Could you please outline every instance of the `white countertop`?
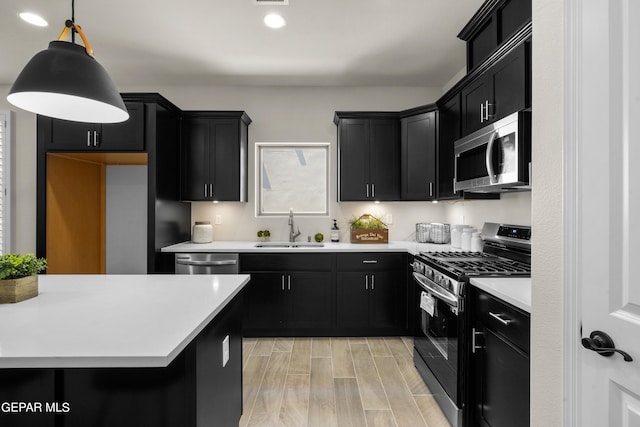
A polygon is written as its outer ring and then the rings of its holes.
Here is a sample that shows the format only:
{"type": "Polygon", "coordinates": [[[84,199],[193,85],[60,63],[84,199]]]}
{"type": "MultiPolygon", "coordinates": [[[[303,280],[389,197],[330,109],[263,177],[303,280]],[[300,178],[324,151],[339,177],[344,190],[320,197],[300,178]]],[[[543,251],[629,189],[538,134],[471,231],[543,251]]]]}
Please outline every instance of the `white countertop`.
{"type": "Polygon", "coordinates": [[[323,242],[324,247],[304,247],[282,248],[264,247],[260,248],[255,246],[258,242],[254,241],[214,241],[210,243],[199,243],[185,242],[162,248],[162,252],[184,253],[207,252],[211,252],[222,253],[226,252],[233,253],[253,252],[262,253],[292,253],[341,252],[407,252],[413,255],[423,251],[451,251],[450,245],[446,245],[423,243],[418,243],[415,241],[391,241],[385,244],[360,244],[323,242]]]}
{"type": "Polygon", "coordinates": [[[529,313],[531,312],[531,278],[494,277],[490,278],[471,278],[470,283],[482,290],[529,313]]]}
{"type": "Polygon", "coordinates": [[[249,275],[40,275],[39,280],[39,296],[16,304],[0,304],[0,368],[153,367],[166,367],[240,291],[249,282],[249,275]]]}

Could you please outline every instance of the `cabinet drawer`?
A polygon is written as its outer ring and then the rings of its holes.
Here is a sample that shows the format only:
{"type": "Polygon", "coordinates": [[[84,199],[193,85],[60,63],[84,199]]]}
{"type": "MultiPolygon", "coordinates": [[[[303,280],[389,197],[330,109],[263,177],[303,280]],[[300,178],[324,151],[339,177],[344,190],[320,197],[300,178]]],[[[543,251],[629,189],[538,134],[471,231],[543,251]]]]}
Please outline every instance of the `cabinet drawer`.
{"type": "Polygon", "coordinates": [[[527,314],[483,292],[478,292],[475,309],[477,314],[478,320],[484,324],[487,328],[496,332],[519,347],[528,354],[530,347],[530,316],[527,314]]]}
{"type": "Polygon", "coordinates": [[[326,253],[307,254],[285,253],[250,253],[240,255],[240,267],[242,272],[259,271],[332,271],[332,261],[333,255],[326,253]]]}
{"type": "Polygon", "coordinates": [[[338,271],[359,271],[388,270],[402,268],[406,268],[407,264],[406,254],[402,253],[346,253],[337,255],[337,267],[338,271]]]}

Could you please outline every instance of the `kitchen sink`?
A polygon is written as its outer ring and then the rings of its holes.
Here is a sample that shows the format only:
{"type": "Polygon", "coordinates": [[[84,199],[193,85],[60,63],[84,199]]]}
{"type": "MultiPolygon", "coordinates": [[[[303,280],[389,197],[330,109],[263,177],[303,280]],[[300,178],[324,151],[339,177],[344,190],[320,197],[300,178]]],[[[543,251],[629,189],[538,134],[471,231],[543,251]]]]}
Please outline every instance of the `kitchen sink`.
{"type": "Polygon", "coordinates": [[[324,247],[324,243],[318,242],[260,242],[255,244],[255,247],[262,248],[288,248],[309,247],[324,247]]]}

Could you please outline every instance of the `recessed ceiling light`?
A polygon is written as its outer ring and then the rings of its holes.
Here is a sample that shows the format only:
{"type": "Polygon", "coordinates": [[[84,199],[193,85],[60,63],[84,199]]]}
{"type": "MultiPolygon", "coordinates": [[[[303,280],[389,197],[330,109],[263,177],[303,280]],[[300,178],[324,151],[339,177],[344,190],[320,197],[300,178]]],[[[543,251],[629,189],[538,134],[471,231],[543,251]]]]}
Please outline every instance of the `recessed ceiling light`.
{"type": "Polygon", "coordinates": [[[48,22],[43,18],[39,15],[29,12],[20,12],[19,15],[21,19],[30,24],[41,27],[46,27],[48,26],[48,22]]]}
{"type": "Polygon", "coordinates": [[[287,24],[286,23],[285,19],[280,15],[276,13],[271,13],[267,15],[266,15],[264,19],[264,22],[268,27],[277,29],[283,27],[287,24]]]}

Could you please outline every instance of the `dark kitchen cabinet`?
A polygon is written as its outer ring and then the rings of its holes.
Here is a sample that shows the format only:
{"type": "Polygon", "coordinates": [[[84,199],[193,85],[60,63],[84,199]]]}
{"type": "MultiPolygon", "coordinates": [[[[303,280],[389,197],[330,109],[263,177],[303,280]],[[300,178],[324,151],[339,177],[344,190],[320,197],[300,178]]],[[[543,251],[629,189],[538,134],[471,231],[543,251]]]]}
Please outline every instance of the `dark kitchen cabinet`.
{"type": "Polygon", "coordinates": [[[333,256],[329,254],[241,254],[241,272],[251,274],[251,280],[244,292],[244,334],[250,336],[290,336],[310,334],[326,334],[333,326],[333,302],[335,291],[333,276],[333,256]]]}
{"type": "Polygon", "coordinates": [[[458,37],[467,42],[467,70],[470,71],[486,60],[502,45],[512,37],[527,24],[531,22],[532,10],[532,0],[490,0],[485,2],[460,33],[458,37]]]}
{"type": "Polygon", "coordinates": [[[530,105],[530,48],[529,43],[523,42],[463,88],[461,92],[461,128],[463,136],[473,132],[516,111],[527,109],[530,105]]]}
{"type": "Polygon", "coordinates": [[[476,288],[471,287],[472,327],[470,332],[471,348],[470,425],[475,426],[492,427],[529,426],[530,416],[530,362],[529,358],[530,324],[530,315],[476,288]]]}
{"type": "Polygon", "coordinates": [[[438,199],[456,198],[459,196],[454,190],[453,182],[455,177],[454,144],[461,136],[461,110],[460,93],[456,92],[451,96],[438,104],[439,110],[438,156],[438,199]]]}
{"type": "Polygon", "coordinates": [[[38,116],[38,132],[42,133],[43,141],[47,146],[47,150],[72,151],[143,151],[145,139],[145,117],[144,102],[124,102],[131,117],[126,121],[121,123],[103,124],[83,123],[38,116]]]}
{"type": "Polygon", "coordinates": [[[407,295],[406,254],[365,253],[337,254],[337,327],[341,334],[372,335],[400,333],[407,330],[407,295]]]}
{"type": "Polygon", "coordinates": [[[252,120],[243,112],[195,112],[184,112],[182,119],[181,163],[181,200],[192,201],[247,201],[247,175],[248,127],[252,120]]]}
{"type": "Polygon", "coordinates": [[[337,112],[334,121],[338,128],[338,201],[391,201],[400,200],[400,145],[399,122],[396,113],[355,113],[337,112]]]}
{"type": "Polygon", "coordinates": [[[437,115],[436,106],[431,106],[432,111],[401,118],[401,200],[435,200],[438,196],[437,157],[437,115]]]}

